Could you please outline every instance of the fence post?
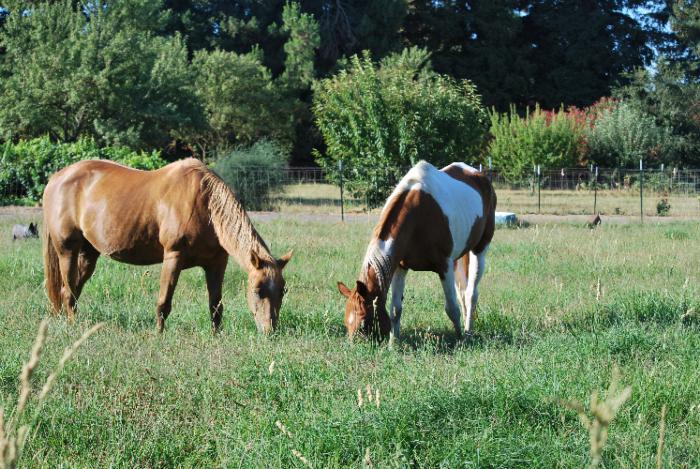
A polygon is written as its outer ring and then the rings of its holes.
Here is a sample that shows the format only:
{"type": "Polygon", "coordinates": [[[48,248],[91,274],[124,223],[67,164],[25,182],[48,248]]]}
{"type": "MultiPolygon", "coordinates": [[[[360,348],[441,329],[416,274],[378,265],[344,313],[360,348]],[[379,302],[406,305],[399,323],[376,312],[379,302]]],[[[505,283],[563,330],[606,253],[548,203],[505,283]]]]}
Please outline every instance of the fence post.
{"type": "Polygon", "coordinates": [[[538,214],[541,213],[541,194],[540,196],[541,188],[541,176],[540,165],[537,165],[537,181],[538,201],[538,214]]]}
{"type": "Polygon", "coordinates": [[[595,166],[594,179],[593,178],[594,198],[594,206],[593,215],[597,215],[597,186],[598,172],[598,168],[599,167],[595,166]]]}
{"type": "Polygon", "coordinates": [[[344,221],[344,205],[343,182],[343,160],[339,160],[338,164],[339,172],[340,194],[341,216],[341,221],[344,221]]]}
{"type": "Polygon", "coordinates": [[[644,180],[643,163],[642,159],[640,159],[640,220],[642,224],[643,222],[643,184],[644,180]]]}

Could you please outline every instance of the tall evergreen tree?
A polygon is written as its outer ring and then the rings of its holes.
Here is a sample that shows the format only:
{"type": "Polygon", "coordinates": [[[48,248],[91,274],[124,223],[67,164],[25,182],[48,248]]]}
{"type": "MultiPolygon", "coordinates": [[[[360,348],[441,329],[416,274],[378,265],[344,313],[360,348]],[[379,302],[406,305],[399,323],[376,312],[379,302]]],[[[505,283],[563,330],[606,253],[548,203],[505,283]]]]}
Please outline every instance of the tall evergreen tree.
{"type": "Polygon", "coordinates": [[[633,0],[592,0],[584,2],[562,2],[555,0],[487,0],[455,1],[410,0],[404,36],[406,43],[420,45],[431,51],[436,70],[461,78],[468,78],[477,84],[486,104],[505,110],[512,101],[520,106],[539,104],[552,108],[565,104],[589,105],[601,96],[609,94],[611,86],[621,79],[623,74],[649,62],[653,53],[647,44],[648,35],[643,26],[626,12],[641,2],[633,0]]]}

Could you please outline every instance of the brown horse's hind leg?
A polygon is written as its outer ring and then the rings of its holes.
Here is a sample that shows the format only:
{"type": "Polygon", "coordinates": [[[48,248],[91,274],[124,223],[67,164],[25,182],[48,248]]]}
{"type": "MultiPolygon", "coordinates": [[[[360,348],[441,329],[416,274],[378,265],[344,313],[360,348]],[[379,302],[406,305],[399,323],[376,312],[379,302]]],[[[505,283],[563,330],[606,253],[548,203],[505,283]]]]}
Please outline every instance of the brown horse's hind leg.
{"type": "Polygon", "coordinates": [[[75,314],[75,307],[77,300],[77,272],[78,250],[63,250],[59,255],[59,265],[62,281],[61,294],[61,298],[69,321],[73,322],[75,314]]]}
{"type": "Polygon", "coordinates": [[[204,268],[205,272],[207,286],[209,297],[209,306],[212,324],[212,329],[215,334],[220,326],[223,313],[223,306],[221,302],[222,296],[222,286],[228,258],[226,256],[217,264],[208,266],[204,268]]]}
{"type": "Polygon", "coordinates": [[[178,252],[167,252],[164,256],[160,280],[160,290],[156,313],[157,328],[158,332],[162,332],[164,328],[164,323],[168,316],[171,310],[173,293],[177,283],[181,269],[181,264],[178,252]]]}
{"type": "Polygon", "coordinates": [[[79,255],[77,265],[78,273],[78,277],[75,294],[76,300],[80,297],[83,288],[85,284],[93,274],[100,254],[89,243],[85,242],[79,255]]]}

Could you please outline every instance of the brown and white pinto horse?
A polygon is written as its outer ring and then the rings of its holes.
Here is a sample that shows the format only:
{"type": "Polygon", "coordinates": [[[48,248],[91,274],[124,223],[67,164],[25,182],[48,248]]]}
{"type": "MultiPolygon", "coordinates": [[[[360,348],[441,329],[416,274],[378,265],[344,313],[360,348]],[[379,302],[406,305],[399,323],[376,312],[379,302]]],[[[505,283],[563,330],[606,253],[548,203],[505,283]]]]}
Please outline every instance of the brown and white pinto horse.
{"type": "Polygon", "coordinates": [[[422,160],[407,173],[387,200],[368,247],[356,286],[351,290],[339,281],[338,290],[347,298],[345,323],[350,339],[359,328],[366,333],[375,332],[377,323],[380,334],[398,338],[399,334],[405,280],[408,269],[435,272],[440,276],[446,301],[445,309],[459,337],[463,336],[460,321],[460,306],[464,323],[463,333],[470,335],[478,297],[477,287],[485,267],[485,255],[494,233],[496,196],[488,177],[464,163],[453,163],[440,170],[422,160]],[[386,300],[390,284],[392,292],[391,315],[386,314],[386,300]]]}
{"type": "Polygon", "coordinates": [[[159,297],[156,310],[157,329],[161,331],[170,312],[173,294],[181,270],[199,265],[205,272],[212,325],[215,331],[220,325],[223,309],[221,303],[223,281],[229,254],[248,272],[247,300],[259,331],[267,332],[275,328],[285,286],[281,271],[291,257],[291,252],[277,260],[273,258],[265,243],[253,227],[244,209],[223,181],[197,159],[186,159],[153,171],[139,171],[109,161],[93,160],[78,162],[59,171],[50,178],[43,195],[44,229],[44,250],[46,288],[54,313],[64,307],[70,320],[74,317],[76,303],[86,282],[93,273],[100,253],[121,262],[139,265],[162,263],[159,297]]]}

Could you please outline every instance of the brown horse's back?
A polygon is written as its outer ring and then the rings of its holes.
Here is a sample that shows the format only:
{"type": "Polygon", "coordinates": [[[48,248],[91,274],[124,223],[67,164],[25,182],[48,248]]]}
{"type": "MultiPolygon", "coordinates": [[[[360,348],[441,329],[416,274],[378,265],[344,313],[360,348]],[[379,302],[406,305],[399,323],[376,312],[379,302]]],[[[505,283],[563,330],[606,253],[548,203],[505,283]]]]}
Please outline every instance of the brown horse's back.
{"type": "MultiPolygon", "coordinates": [[[[95,160],[82,161],[65,168],[51,178],[45,190],[43,198],[46,230],[56,244],[87,241],[94,249],[119,261],[142,265],[162,262],[164,252],[178,250],[178,246],[204,244],[208,249],[191,251],[212,253],[212,246],[217,254],[222,253],[208,219],[208,210],[201,194],[201,162],[190,159],[174,163],[155,171],[135,170],[109,161],[95,160]]],[[[187,259],[186,264],[199,265],[202,259],[187,259]]]]}

